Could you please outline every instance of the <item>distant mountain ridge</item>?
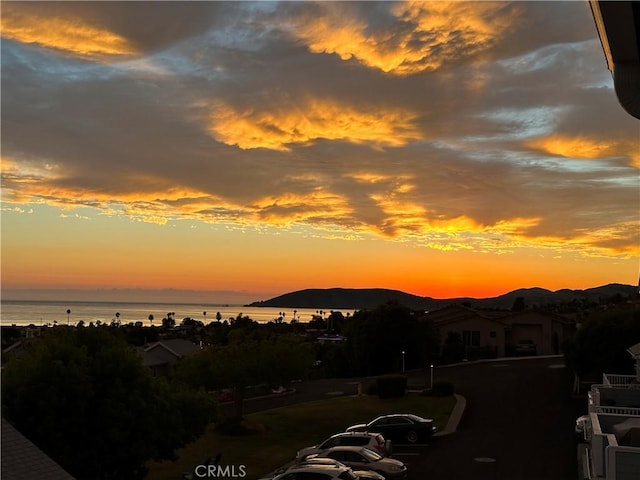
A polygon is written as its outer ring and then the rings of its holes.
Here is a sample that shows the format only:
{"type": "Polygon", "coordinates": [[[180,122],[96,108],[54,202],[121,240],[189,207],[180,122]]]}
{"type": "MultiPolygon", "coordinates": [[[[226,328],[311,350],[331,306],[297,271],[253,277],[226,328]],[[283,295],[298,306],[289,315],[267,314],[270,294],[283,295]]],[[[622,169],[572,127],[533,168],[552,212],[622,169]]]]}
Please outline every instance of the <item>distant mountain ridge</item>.
{"type": "Polygon", "coordinates": [[[494,308],[498,309],[511,308],[517,298],[522,297],[527,305],[536,305],[566,303],[573,301],[599,301],[620,295],[624,298],[632,298],[638,294],[638,288],[632,285],[616,284],[608,284],[602,286],[581,290],[564,289],[553,291],[537,287],[518,289],[496,297],[478,299],[469,297],[441,299],[419,296],[397,290],[379,288],[367,289],[341,288],[317,289],[305,289],[288,293],[263,301],[254,302],[246,306],[255,307],[337,309],[369,309],[393,300],[413,310],[432,310],[452,304],[465,302],[476,308],[494,308]]]}

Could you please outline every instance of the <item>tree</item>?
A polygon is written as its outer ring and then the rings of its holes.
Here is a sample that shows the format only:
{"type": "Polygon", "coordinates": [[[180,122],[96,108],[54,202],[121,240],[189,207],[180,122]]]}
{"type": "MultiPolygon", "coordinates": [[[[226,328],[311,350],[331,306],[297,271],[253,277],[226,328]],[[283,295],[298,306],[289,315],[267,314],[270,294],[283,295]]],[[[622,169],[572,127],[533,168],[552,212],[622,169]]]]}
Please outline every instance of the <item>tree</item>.
{"type": "Polygon", "coordinates": [[[3,413],[22,433],[76,478],[103,480],[121,478],[140,479],[145,476],[147,460],[172,458],[175,450],[198,434],[214,419],[215,405],[206,394],[184,390],[180,392],[172,391],[167,383],[152,379],[136,354],[120,336],[120,330],[106,327],[95,327],[90,329],[55,330],[27,345],[22,355],[9,361],[2,375],[3,413]],[[185,405],[189,406],[189,411],[180,410],[185,405]]]}
{"type": "Polygon", "coordinates": [[[520,312],[525,310],[526,306],[524,297],[516,297],[514,301],[513,305],[511,309],[512,312],[520,312]]]}
{"type": "Polygon", "coordinates": [[[626,350],[640,341],[640,311],[616,309],[617,310],[604,312],[585,321],[578,330],[573,338],[566,342],[563,348],[567,365],[580,377],[592,375],[598,377],[603,373],[633,374],[633,360],[626,350]]]}
{"type": "Polygon", "coordinates": [[[391,302],[377,307],[373,310],[356,312],[344,326],[344,334],[347,338],[347,351],[348,363],[344,367],[353,369],[344,375],[376,375],[400,370],[404,351],[407,368],[424,367],[432,354],[437,351],[439,343],[436,335],[430,323],[419,321],[409,309],[395,302],[391,302]]]}
{"type": "Polygon", "coordinates": [[[202,388],[209,390],[228,388],[233,390],[236,403],[236,417],[242,418],[243,411],[244,389],[249,386],[265,383],[276,386],[291,380],[303,378],[312,364],[313,358],[310,345],[288,337],[282,336],[273,341],[248,340],[220,347],[207,349],[184,358],[177,366],[175,373],[176,380],[184,382],[194,388],[202,388]]]}

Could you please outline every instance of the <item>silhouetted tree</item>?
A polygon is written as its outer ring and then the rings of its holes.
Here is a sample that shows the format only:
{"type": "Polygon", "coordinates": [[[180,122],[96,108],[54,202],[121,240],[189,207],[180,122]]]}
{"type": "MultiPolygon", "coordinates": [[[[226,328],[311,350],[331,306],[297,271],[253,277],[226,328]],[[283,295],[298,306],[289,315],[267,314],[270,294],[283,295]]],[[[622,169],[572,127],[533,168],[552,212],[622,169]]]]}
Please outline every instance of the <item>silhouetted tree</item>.
{"type": "Polygon", "coordinates": [[[598,377],[603,373],[633,374],[633,361],[626,349],[640,342],[640,311],[631,309],[624,310],[620,309],[601,313],[583,322],[573,338],[566,342],[563,346],[566,362],[578,376],[592,375],[598,377]]]}
{"type": "Polygon", "coordinates": [[[524,297],[517,297],[514,301],[514,303],[511,309],[512,312],[519,312],[525,310],[526,306],[524,297]]]}
{"type": "Polygon", "coordinates": [[[236,417],[242,417],[243,411],[244,390],[247,386],[265,383],[275,386],[294,379],[303,378],[311,367],[313,360],[310,345],[287,337],[280,337],[275,341],[246,341],[221,347],[204,350],[184,358],[176,367],[174,378],[195,388],[210,390],[229,388],[233,390],[236,403],[236,417]]]}
{"type": "Polygon", "coordinates": [[[357,311],[345,325],[343,334],[347,337],[347,355],[349,359],[348,365],[353,368],[352,375],[375,375],[392,371],[398,371],[401,367],[402,356],[401,352],[405,351],[405,362],[407,368],[424,367],[431,355],[438,351],[439,343],[437,337],[430,323],[418,321],[411,311],[395,302],[390,302],[369,311],[357,311]]]}
{"type": "Polygon", "coordinates": [[[77,479],[143,479],[147,460],[172,458],[175,450],[201,433],[206,425],[214,419],[215,405],[207,395],[184,390],[180,392],[173,391],[166,382],[152,379],[138,356],[120,336],[122,330],[102,327],[56,330],[33,342],[20,355],[7,363],[2,376],[2,391],[3,413],[14,426],[77,479]]]}

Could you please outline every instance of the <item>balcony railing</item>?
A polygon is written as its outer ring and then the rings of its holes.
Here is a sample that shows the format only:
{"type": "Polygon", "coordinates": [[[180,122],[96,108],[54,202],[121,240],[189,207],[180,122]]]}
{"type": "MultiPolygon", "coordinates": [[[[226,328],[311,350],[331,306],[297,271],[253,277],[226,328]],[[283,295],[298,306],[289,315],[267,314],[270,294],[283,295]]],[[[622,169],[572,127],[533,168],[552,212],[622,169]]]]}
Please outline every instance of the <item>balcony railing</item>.
{"type": "Polygon", "coordinates": [[[615,406],[589,405],[589,413],[604,414],[608,414],[621,415],[633,417],[640,417],[640,408],[615,406]]]}
{"type": "Polygon", "coordinates": [[[608,374],[604,373],[603,376],[603,384],[609,386],[613,386],[622,387],[627,386],[633,382],[637,378],[633,375],[628,375],[608,374]]]}

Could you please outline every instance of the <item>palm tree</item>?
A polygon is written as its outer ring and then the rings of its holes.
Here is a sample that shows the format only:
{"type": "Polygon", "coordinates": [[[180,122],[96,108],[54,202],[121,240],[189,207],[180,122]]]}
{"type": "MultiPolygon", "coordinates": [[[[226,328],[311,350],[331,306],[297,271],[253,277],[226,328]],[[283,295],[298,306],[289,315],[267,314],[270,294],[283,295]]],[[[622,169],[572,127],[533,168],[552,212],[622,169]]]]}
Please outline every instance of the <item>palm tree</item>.
{"type": "Polygon", "coordinates": [[[118,312],[117,311],[115,315],[116,319],[116,323],[118,324],[120,323],[119,319],[120,317],[120,313],[118,312]]]}
{"type": "Polygon", "coordinates": [[[70,323],[70,316],[71,310],[69,309],[67,309],[66,314],[67,312],[68,322],[68,326],[70,323]]]}
{"type": "Polygon", "coordinates": [[[203,311],[204,322],[206,325],[206,316],[207,312],[205,311],[203,311]]]}
{"type": "Polygon", "coordinates": [[[221,313],[218,311],[216,314],[216,319],[219,323],[221,321],[222,317],[221,313]]]}
{"type": "Polygon", "coordinates": [[[149,322],[150,320],[151,325],[153,325],[154,315],[152,314],[151,313],[148,317],[149,322]]]}

